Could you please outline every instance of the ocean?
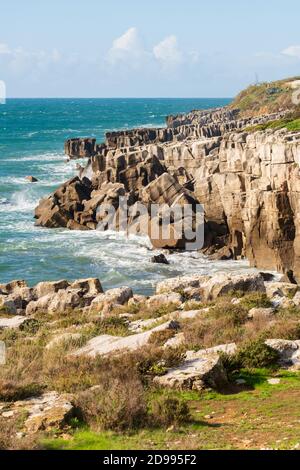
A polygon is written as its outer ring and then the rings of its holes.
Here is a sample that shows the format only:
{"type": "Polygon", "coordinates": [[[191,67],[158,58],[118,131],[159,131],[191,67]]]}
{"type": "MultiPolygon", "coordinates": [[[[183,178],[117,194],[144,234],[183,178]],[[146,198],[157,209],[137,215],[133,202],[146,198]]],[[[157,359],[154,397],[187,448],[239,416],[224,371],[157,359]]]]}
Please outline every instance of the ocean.
{"type": "Polygon", "coordinates": [[[222,106],[230,102],[226,99],[8,99],[6,105],[0,105],[0,284],[15,279],[25,279],[31,286],[42,280],[75,279],[98,276],[105,288],[129,285],[138,293],[150,294],[156,282],[164,278],[195,272],[208,274],[218,271],[249,270],[247,261],[210,262],[198,253],[177,253],[168,256],[171,265],[157,265],[150,262],[153,253],[148,239],[140,237],[127,238],[123,235],[113,232],[101,233],[96,231],[86,232],[76,232],[63,229],[35,228],[33,214],[38,201],[54,190],[62,183],[76,174],[76,161],[68,162],[63,150],[65,140],[72,137],[96,137],[99,143],[104,140],[105,132],[136,127],[151,127],[164,126],[166,115],[187,112],[193,109],[205,109],[222,106]],[[30,183],[25,179],[30,174],[38,179],[38,183],[30,183]]]}

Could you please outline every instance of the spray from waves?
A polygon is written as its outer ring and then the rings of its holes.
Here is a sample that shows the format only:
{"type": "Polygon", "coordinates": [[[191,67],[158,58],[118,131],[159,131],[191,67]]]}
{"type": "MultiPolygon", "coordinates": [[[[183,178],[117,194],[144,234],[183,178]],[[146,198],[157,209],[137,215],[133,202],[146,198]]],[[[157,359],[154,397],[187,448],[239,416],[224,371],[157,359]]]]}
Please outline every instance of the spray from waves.
{"type": "Polygon", "coordinates": [[[0,204],[0,212],[20,212],[24,213],[33,211],[36,206],[37,202],[37,196],[35,192],[30,189],[32,188],[28,188],[23,190],[18,191],[12,194],[11,198],[3,204],[0,204]]]}

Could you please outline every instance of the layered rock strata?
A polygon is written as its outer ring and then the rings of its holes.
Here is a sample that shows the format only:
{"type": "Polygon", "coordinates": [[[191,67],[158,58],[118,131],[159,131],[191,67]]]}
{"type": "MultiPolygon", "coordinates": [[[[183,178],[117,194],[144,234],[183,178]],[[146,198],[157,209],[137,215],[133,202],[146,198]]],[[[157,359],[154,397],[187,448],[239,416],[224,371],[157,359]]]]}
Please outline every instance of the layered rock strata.
{"type": "MultiPolygon", "coordinates": [[[[208,255],[219,251],[221,259],[248,257],[252,266],[284,272],[293,271],[296,279],[300,279],[299,208],[298,196],[300,185],[299,163],[300,159],[300,133],[283,130],[251,131],[248,127],[282,118],[285,112],[248,119],[239,119],[238,111],[226,109],[195,111],[185,115],[167,117],[167,128],[155,129],[139,129],[108,133],[104,144],[98,145],[94,139],[73,139],[66,142],[66,151],[70,158],[88,156],[86,167],[80,169],[79,175],[66,183],[46,199],[42,200],[35,213],[38,225],[48,227],[66,227],[72,229],[88,230],[95,229],[104,220],[99,208],[103,204],[111,204],[116,210],[116,227],[119,227],[118,214],[120,197],[126,197],[128,205],[133,208],[141,201],[148,209],[152,203],[165,204],[171,208],[180,201],[181,206],[190,205],[194,209],[198,203],[203,205],[205,213],[205,242],[203,248],[208,255]]],[[[160,248],[186,248],[186,240],[183,233],[179,238],[173,237],[171,228],[171,235],[167,240],[161,237],[152,241],[154,246],[160,248]]],[[[149,210],[141,227],[137,225],[135,215],[128,217],[129,225],[138,233],[146,233],[151,216],[149,210]]],[[[190,221],[192,228],[196,229],[193,216],[190,221]]],[[[157,218],[157,225],[161,225],[161,219],[157,218]]]]}

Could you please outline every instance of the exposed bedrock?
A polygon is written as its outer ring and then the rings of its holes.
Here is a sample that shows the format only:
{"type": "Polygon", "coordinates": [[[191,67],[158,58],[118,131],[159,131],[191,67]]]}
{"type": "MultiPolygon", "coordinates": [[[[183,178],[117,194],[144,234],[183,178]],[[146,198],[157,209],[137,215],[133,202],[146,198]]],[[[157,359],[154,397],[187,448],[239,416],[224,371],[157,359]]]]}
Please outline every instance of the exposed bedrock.
{"type": "MultiPolygon", "coordinates": [[[[194,209],[199,201],[205,208],[205,253],[222,259],[248,257],[252,266],[284,272],[293,271],[297,280],[300,279],[299,197],[300,185],[299,163],[300,159],[300,133],[283,130],[252,131],[246,129],[251,125],[272,121],[283,116],[285,112],[250,119],[238,120],[236,112],[225,108],[214,111],[194,111],[186,115],[169,117],[167,121],[168,127],[161,129],[137,129],[107,134],[106,143],[98,146],[94,139],[74,139],[66,142],[66,150],[71,157],[89,155],[86,166],[79,171],[79,176],[67,182],[47,198],[41,201],[35,212],[38,225],[49,227],[65,227],[84,230],[95,229],[103,220],[103,213],[99,209],[102,204],[111,203],[116,211],[116,227],[118,227],[119,198],[126,196],[128,206],[134,208],[142,201],[148,211],[141,224],[132,213],[128,218],[129,225],[138,233],[147,233],[151,204],[164,204],[171,209],[175,204],[184,205],[188,204],[194,209]]],[[[186,240],[183,233],[180,239],[173,239],[171,222],[170,237],[166,240],[162,237],[151,241],[156,248],[186,248],[186,240]]],[[[190,223],[193,230],[195,222],[192,216],[190,223]]],[[[161,218],[157,218],[157,226],[161,225],[161,218]]]]}

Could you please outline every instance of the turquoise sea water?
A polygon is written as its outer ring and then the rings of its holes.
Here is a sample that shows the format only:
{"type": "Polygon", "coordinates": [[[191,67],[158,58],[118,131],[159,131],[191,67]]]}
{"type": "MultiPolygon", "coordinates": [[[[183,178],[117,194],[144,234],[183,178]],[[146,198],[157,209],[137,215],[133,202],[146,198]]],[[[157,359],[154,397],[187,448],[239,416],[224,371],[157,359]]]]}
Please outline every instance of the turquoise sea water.
{"type": "Polygon", "coordinates": [[[6,105],[0,105],[0,282],[7,282],[13,279],[25,279],[32,285],[42,280],[54,280],[64,278],[69,280],[94,276],[98,276],[106,288],[121,285],[131,285],[138,292],[148,293],[159,279],[195,271],[208,273],[209,271],[247,268],[247,263],[209,263],[198,254],[188,253],[170,255],[171,266],[153,265],[149,261],[153,254],[147,239],[136,237],[129,240],[117,233],[81,232],[72,232],[62,229],[54,230],[34,227],[33,211],[40,198],[46,196],[66,180],[76,173],[75,166],[77,162],[67,162],[63,152],[64,140],[71,137],[96,137],[100,143],[107,131],[144,126],[164,126],[166,114],[175,114],[192,110],[223,106],[231,100],[223,99],[17,99],[10,99],[6,105]],[[32,175],[38,178],[38,183],[32,184],[26,181],[26,175],[32,175]]]}

